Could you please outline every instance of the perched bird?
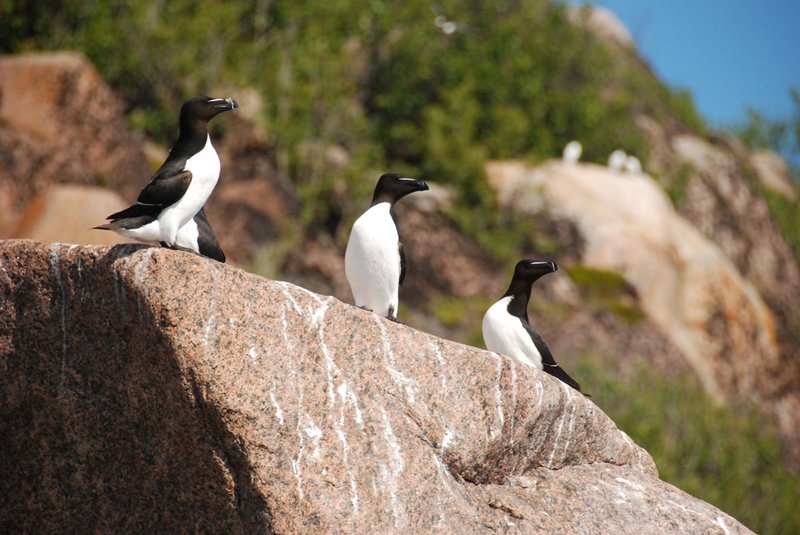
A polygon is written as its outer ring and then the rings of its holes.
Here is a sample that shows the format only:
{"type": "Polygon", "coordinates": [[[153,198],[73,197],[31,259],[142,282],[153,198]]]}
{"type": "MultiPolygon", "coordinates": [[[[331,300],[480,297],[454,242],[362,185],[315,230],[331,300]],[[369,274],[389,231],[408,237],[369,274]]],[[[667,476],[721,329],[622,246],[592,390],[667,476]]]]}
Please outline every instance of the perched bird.
{"type": "Polygon", "coordinates": [[[639,159],[632,155],[628,155],[625,162],[624,167],[624,171],[628,173],[636,174],[640,174],[642,171],[641,163],[639,159]]]}
{"type": "Polygon", "coordinates": [[[370,206],[354,223],[345,253],[345,273],[357,306],[371,310],[397,322],[398,298],[399,287],[405,278],[405,258],[403,248],[391,210],[395,202],[408,194],[430,189],[424,180],[404,177],[396,173],[385,173],[378,180],[370,206]]]}
{"type": "Polygon", "coordinates": [[[581,386],[573,379],[556,363],[552,354],[540,335],[531,326],[528,319],[527,308],[533,283],[541,277],[558,269],[557,264],[551,261],[543,262],[528,260],[522,260],[517,263],[510,286],[501,299],[490,307],[483,318],[482,327],[483,337],[488,350],[511,357],[522,363],[545,371],[580,392],[581,386]]]}
{"type": "MultiPolygon", "coordinates": [[[[220,244],[207,219],[203,207],[199,212],[188,222],[180,228],[177,237],[177,248],[188,250],[224,263],[226,259],[225,255],[221,248],[220,244]]],[[[167,246],[163,242],[162,246],[167,246]]]]}
{"type": "Polygon", "coordinates": [[[576,140],[568,142],[564,147],[562,155],[562,160],[567,163],[574,163],[578,162],[582,153],[582,146],[580,142],[576,140]]]}
{"type": "MultiPolygon", "coordinates": [[[[177,249],[186,248],[202,254],[200,245],[187,247],[186,243],[197,242],[192,225],[199,229],[204,226],[210,232],[210,228],[203,215],[200,222],[193,220],[209,197],[219,178],[220,162],[208,132],[208,121],[220,113],[237,108],[238,104],[232,99],[214,98],[199,96],[184,102],[180,111],[180,133],[166,160],[151,178],[138,197],[135,205],[107,217],[111,222],[94,228],[113,231],[123,236],[145,242],[159,242],[164,246],[177,249]],[[181,228],[188,224],[190,228],[185,231],[181,228]]],[[[211,247],[221,254],[216,238],[210,233],[216,246],[211,247]]]]}
{"type": "Polygon", "coordinates": [[[618,172],[622,170],[626,162],[627,156],[625,152],[621,149],[617,149],[612,152],[609,156],[608,161],[608,166],[611,170],[618,171],[618,172]]]}

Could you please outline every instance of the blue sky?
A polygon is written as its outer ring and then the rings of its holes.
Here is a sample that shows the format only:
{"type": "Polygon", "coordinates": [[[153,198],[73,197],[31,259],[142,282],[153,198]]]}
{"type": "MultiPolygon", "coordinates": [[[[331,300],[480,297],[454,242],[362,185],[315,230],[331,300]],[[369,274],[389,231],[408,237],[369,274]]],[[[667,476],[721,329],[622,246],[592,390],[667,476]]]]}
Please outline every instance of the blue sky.
{"type": "MultiPolygon", "coordinates": [[[[595,0],[590,3],[607,7],[616,14],[632,34],[639,50],[663,80],[672,86],[689,90],[702,114],[712,126],[724,126],[743,121],[749,105],[772,119],[787,118],[793,109],[788,92],[789,87],[800,87],[800,0],[595,0]]],[[[585,1],[571,0],[574,5],[582,5],[585,1]]]]}

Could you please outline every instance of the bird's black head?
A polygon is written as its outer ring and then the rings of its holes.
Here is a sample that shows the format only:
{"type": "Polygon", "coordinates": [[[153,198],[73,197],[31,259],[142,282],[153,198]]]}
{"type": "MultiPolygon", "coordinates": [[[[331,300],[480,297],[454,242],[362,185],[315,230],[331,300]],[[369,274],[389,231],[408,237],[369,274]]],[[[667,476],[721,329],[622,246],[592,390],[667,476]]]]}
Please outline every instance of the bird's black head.
{"type": "Polygon", "coordinates": [[[180,116],[181,126],[189,122],[200,121],[207,122],[219,113],[237,108],[238,104],[233,99],[227,98],[213,98],[206,96],[196,96],[184,102],[181,108],[180,116]]]}
{"type": "Polygon", "coordinates": [[[533,283],[544,275],[557,271],[558,267],[556,263],[552,261],[535,261],[526,259],[519,261],[516,265],[513,277],[509,287],[504,296],[513,296],[508,308],[509,313],[528,321],[527,310],[527,306],[530,296],[533,283]]]}
{"type": "Polygon", "coordinates": [[[420,179],[409,178],[397,173],[388,172],[382,175],[378,181],[374,193],[371,205],[373,206],[382,202],[386,202],[393,203],[405,196],[416,191],[424,191],[430,189],[424,180],[420,179]]]}
{"type": "Polygon", "coordinates": [[[544,275],[554,272],[558,270],[558,265],[552,261],[544,261],[520,260],[516,265],[513,277],[513,280],[516,280],[533,283],[534,282],[544,275]]]}

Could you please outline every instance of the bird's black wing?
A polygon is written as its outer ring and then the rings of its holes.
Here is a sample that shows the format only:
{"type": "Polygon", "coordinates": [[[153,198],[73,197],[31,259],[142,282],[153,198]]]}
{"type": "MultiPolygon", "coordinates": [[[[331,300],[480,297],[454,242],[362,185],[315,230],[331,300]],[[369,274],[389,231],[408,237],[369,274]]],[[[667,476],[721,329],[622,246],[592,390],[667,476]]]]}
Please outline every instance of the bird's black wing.
{"type": "Polygon", "coordinates": [[[185,194],[192,180],[192,173],[187,170],[172,173],[170,169],[165,170],[166,166],[162,166],[162,168],[153,176],[145,187],[141,192],[137,200],[137,203],[161,206],[168,206],[175,203],[185,194]]]}
{"type": "Polygon", "coordinates": [[[194,220],[197,225],[199,234],[198,241],[199,251],[201,255],[214,259],[225,264],[226,259],[225,255],[221,248],[220,244],[207,219],[203,207],[201,210],[195,215],[194,220]]]}
{"type": "MultiPolygon", "coordinates": [[[[120,228],[137,228],[155,220],[161,210],[161,207],[152,205],[145,205],[137,203],[121,211],[115,213],[108,216],[107,219],[114,221],[125,219],[124,223],[117,226],[120,228]]],[[[104,225],[100,227],[106,228],[104,225]]]]}
{"type": "Polygon", "coordinates": [[[400,258],[400,268],[399,285],[402,285],[406,274],[406,262],[405,258],[404,249],[402,242],[398,240],[398,250],[400,258]]]}
{"type": "Polygon", "coordinates": [[[522,325],[528,333],[541,356],[544,371],[560,380],[576,390],[582,393],[580,384],[570,377],[556,362],[550,350],[540,335],[535,331],[525,322],[520,320],[522,325]]]}

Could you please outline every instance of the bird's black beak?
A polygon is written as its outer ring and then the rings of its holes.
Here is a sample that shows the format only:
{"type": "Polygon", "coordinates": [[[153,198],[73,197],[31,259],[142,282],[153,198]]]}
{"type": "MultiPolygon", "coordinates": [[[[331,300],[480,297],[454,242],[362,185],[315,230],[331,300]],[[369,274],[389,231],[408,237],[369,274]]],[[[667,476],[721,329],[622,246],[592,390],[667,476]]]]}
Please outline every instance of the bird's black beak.
{"type": "Polygon", "coordinates": [[[226,98],[224,99],[216,99],[214,104],[214,108],[218,109],[229,110],[235,109],[239,107],[238,103],[234,100],[230,98],[226,98]]]}
{"type": "Polygon", "coordinates": [[[553,261],[529,261],[528,266],[537,270],[543,273],[551,273],[556,271],[559,269],[557,264],[553,261]]]}

